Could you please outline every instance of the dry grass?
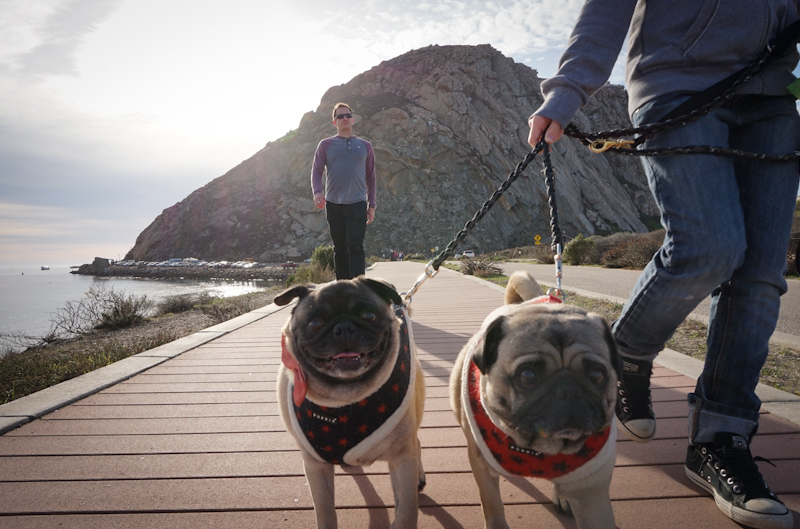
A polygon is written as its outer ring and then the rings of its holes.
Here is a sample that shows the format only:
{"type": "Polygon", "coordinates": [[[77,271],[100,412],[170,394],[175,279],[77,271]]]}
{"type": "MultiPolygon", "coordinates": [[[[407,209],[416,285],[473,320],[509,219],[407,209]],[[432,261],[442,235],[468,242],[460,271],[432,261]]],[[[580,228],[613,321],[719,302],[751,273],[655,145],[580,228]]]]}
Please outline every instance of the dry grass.
{"type": "Polygon", "coordinates": [[[0,405],[89,372],[128,357],[173,341],[255,309],[269,304],[281,289],[275,288],[268,290],[227,299],[210,299],[191,308],[160,315],[138,324],[119,329],[93,332],[70,339],[31,348],[19,353],[8,353],[0,358],[0,405]]]}
{"type": "MultiPolygon", "coordinates": [[[[770,352],[766,362],[761,372],[760,381],[765,384],[800,396],[800,351],[776,345],[770,343],[770,352]]],[[[665,347],[700,360],[705,360],[706,353],[707,325],[697,321],[687,319],[678,328],[671,339],[667,343],[665,347]]],[[[572,294],[567,297],[567,303],[579,306],[588,311],[593,311],[601,314],[610,322],[615,320],[620,314],[622,306],[617,304],[593,298],[587,298],[572,294]]]]}

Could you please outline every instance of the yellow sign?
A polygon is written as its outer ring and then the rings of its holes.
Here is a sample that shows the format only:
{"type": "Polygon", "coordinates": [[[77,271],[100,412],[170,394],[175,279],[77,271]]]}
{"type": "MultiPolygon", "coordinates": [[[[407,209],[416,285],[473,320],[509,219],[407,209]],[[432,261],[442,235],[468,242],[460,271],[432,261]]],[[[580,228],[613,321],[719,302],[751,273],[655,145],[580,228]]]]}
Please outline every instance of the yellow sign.
{"type": "Polygon", "coordinates": [[[541,239],[542,239],[540,235],[538,234],[534,236],[535,245],[540,245],[541,243],[541,239]]]}

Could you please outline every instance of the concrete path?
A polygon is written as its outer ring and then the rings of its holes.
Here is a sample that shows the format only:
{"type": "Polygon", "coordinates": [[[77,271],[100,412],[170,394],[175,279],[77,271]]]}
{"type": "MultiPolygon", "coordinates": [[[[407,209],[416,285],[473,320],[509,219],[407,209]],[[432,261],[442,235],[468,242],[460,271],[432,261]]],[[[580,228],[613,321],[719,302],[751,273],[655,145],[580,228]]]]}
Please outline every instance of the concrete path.
{"type": "MultiPolygon", "coordinates": [[[[37,394],[0,407],[0,504],[0,529],[55,528],[313,528],[312,506],[298,450],[281,423],[275,399],[275,377],[280,360],[280,332],[289,310],[271,306],[37,394]]],[[[412,328],[426,378],[426,414],[420,434],[428,484],[421,496],[420,528],[470,528],[483,526],[477,488],[469,470],[464,437],[449,408],[447,382],[456,355],[487,314],[502,303],[502,290],[475,279],[444,270],[424,283],[412,301],[412,328]]],[[[618,528],[737,528],[715,506],[713,500],[684,477],[686,395],[695,385],[690,373],[698,366],[674,352],[661,354],[653,379],[653,394],[659,423],[657,438],[646,445],[619,439],[617,467],[610,490],[618,528]]],[[[767,481],[794,512],[795,528],[800,526],[800,398],[773,390],[768,395],[753,451],[777,465],[760,464],[767,481]]],[[[337,470],[335,481],[340,528],[387,528],[393,518],[393,498],[386,464],[337,470]]],[[[507,516],[511,528],[573,528],[575,523],[556,514],[549,501],[551,486],[542,480],[501,480],[507,516]]],[[[390,280],[401,292],[409,289],[424,267],[414,263],[381,263],[368,274],[390,280]]]]}

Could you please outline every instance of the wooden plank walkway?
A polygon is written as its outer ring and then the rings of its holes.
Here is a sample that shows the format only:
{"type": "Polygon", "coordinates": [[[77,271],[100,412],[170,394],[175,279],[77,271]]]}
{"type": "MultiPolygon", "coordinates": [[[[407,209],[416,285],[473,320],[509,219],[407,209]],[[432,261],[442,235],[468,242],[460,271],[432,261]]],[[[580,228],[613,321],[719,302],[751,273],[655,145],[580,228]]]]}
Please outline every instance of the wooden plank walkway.
{"type": "MultiPolygon", "coordinates": [[[[87,528],[305,528],[314,526],[311,500],[298,451],[291,437],[284,431],[276,404],[275,381],[280,358],[280,330],[289,314],[286,308],[212,340],[129,379],[0,436],[0,529],[87,528]]],[[[483,528],[477,489],[469,468],[464,437],[449,407],[447,381],[456,355],[489,312],[502,303],[502,292],[474,279],[444,270],[424,284],[412,301],[413,332],[427,383],[426,413],[420,435],[428,484],[421,496],[420,528],[483,528]]],[[[653,380],[655,407],[659,422],[657,438],[646,445],[620,439],[611,493],[618,528],[738,528],[716,509],[713,500],[684,477],[686,394],[694,388],[693,379],[658,365],[653,380]]],[[[386,464],[338,469],[335,479],[339,524],[342,528],[388,528],[393,517],[393,498],[386,464]]],[[[800,426],[764,412],[752,452],[771,459],[777,467],[761,464],[762,471],[773,489],[794,512],[795,528],[800,526],[800,426]]],[[[573,521],[556,515],[550,503],[551,486],[543,480],[501,480],[508,520],[511,528],[573,528],[573,521]]],[[[409,289],[424,267],[413,263],[380,263],[369,275],[388,279],[402,291],[409,289]]]]}

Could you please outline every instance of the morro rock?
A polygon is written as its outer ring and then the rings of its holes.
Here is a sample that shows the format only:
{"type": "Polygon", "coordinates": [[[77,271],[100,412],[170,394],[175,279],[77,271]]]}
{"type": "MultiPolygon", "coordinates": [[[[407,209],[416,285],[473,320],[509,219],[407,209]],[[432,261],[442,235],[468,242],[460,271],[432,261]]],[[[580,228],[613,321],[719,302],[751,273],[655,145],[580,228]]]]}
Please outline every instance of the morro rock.
{"type": "MultiPolygon", "coordinates": [[[[324,94],[317,110],[303,116],[298,129],[270,143],[247,160],[162,212],[140,235],[125,259],[150,260],[190,256],[203,259],[234,260],[249,257],[271,262],[308,257],[316,246],[330,243],[324,212],[314,207],[310,187],[311,163],[318,141],[336,133],[331,123],[331,109],[338,100],[351,104],[355,115],[355,133],[373,143],[377,161],[378,201],[376,221],[367,228],[366,255],[383,255],[394,249],[431,255],[431,248],[443,248],[529,153],[527,119],[542,101],[537,72],[504,56],[489,45],[473,46],[434,46],[415,50],[381,64],[324,94]]],[[[577,235],[607,234],[619,230],[645,232],[658,214],[638,159],[610,154],[593,154],[575,140],[565,138],[556,144],[552,152],[561,227],[568,239],[577,235]]],[[[532,244],[538,234],[545,243],[549,238],[549,210],[539,156],[464,241],[464,246],[480,252],[532,244]]],[[[602,130],[629,126],[624,88],[607,84],[577,116],[575,122],[581,130],[602,130]]]]}

